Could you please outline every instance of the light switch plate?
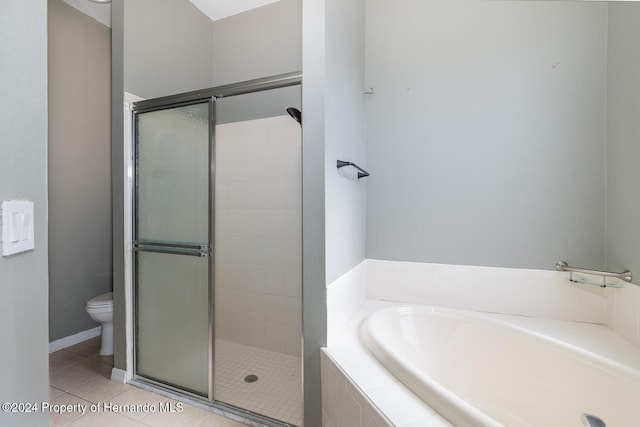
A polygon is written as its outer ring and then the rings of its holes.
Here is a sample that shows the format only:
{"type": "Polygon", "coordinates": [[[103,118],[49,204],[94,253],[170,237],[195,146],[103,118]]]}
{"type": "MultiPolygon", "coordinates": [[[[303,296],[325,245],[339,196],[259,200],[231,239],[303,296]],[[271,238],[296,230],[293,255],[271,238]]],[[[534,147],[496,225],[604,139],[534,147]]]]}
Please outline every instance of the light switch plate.
{"type": "Polygon", "coordinates": [[[7,256],[34,249],[34,205],[32,201],[17,200],[3,201],[1,205],[2,215],[2,255],[7,256]]]}

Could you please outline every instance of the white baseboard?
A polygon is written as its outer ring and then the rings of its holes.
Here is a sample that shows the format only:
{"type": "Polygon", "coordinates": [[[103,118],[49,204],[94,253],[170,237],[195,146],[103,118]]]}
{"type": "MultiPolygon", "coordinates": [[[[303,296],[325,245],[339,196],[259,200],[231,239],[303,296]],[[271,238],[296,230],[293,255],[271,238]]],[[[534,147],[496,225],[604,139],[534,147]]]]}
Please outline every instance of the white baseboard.
{"type": "Polygon", "coordinates": [[[69,336],[53,341],[49,343],[49,353],[51,353],[68,347],[79,343],[95,337],[101,335],[101,326],[80,332],[73,335],[69,336]]]}
{"type": "Polygon", "coordinates": [[[120,383],[126,384],[130,378],[128,378],[127,371],[120,369],[113,367],[115,368],[112,368],[111,376],[111,380],[120,383]]]}

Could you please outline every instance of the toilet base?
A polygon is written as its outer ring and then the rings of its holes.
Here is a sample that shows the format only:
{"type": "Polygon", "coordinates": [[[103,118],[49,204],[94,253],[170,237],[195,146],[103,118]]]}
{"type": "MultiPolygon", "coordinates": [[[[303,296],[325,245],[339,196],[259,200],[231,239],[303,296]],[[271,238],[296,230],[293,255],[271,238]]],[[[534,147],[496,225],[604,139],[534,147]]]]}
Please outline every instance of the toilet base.
{"type": "Polygon", "coordinates": [[[101,346],[99,354],[105,356],[113,355],[114,351],[113,350],[113,323],[102,323],[101,342],[101,346]]]}

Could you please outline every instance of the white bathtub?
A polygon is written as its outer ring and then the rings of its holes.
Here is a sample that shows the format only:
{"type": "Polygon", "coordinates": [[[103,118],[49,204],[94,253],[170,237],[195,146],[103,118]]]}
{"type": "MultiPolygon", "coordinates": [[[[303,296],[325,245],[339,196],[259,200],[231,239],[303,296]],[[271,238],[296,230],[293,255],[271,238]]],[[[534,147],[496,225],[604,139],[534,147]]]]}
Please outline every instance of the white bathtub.
{"type": "Polygon", "coordinates": [[[596,355],[566,344],[560,341],[484,316],[462,311],[424,306],[405,306],[382,309],[370,315],[362,325],[362,337],[366,345],[381,363],[428,404],[453,424],[460,427],[498,426],[583,427],[582,414],[587,413],[599,417],[610,427],[640,426],[640,373],[596,355]]]}

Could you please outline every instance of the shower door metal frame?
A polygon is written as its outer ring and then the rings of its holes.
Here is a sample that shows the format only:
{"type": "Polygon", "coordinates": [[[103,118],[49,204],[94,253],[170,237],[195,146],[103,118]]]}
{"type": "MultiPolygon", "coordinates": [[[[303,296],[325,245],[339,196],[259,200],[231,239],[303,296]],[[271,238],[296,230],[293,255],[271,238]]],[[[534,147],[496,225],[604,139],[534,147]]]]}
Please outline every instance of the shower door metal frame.
{"type": "Polygon", "coordinates": [[[165,102],[150,106],[138,105],[144,101],[135,103],[132,112],[132,131],[134,175],[132,193],[132,235],[134,239],[132,243],[132,286],[134,314],[132,319],[134,336],[133,345],[134,356],[133,361],[133,379],[202,400],[203,396],[192,391],[137,374],[138,350],[138,324],[137,264],[136,260],[137,252],[151,252],[177,255],[205,257],[209,258],[208,267],[208,341],[208,391],[206,401],[213,401],[213,371],[212,367],[213,353],[213,303],[214,264],[213,248],[214,236],[215,154],[214,134],[215,128],[215,100],[211,97],[187,101],[173,102],[169,99],[165,102]],[[208,118],[208,151],[209,155],[208,194],[208,244],[200,245],[190,245],[159,242],[144,242],[135,240],[137,234],[138,160],[137,116],[141,114],[204,103],[208,104],[209,111],[208,118]]]}
{"type": "MultiPolygon", "coordinates": [[[[302,72],[298,71],[277,75],[163,97],[134,102],[132,110],[132,140],[134,147],[137,143],[136,126],[136,114],[207,102],[209,103],[209,163],[210,167],[209,180],[209,242],[210,248],[208,252],[209,262],[209,338],[208,349],[209,355],[208,378],[209,388],[207,398],[180,388],[136,375],[136,357],[133,358],[133,382],[159,387],[165,391],[207,402],[216,409],[256,422],[275,427],[288,426],[288,424],[214,399],[214,350],[215,330],[214,313],[215,291],[214,286],[215,262],[215,168],[215,101],[223,98],[293,86],[300,86],[302,82],[302,72]]],[[[137,273],[135,263],[132,261],[134,285],[131,296],[134,302],[133,325],[134,329],[133,352],[137,355],[137,333],[136,329],[137,315],[137,299],[135,281],[137,273]]],[[[135,236],[137,191],[135,178],[132,183],[131,195],[133,237],[135,236]]],[[[137,158],[134,158],[134,175],[137,175],[137,158]]],[[[133,246],[132,256],[135,261],[135,242],[131,242],[133,246]]],[[[301,359],[304,366],[304,350],[301,359]]],[[[304,335],[301,330],[301,341],[304,335]]]]}

